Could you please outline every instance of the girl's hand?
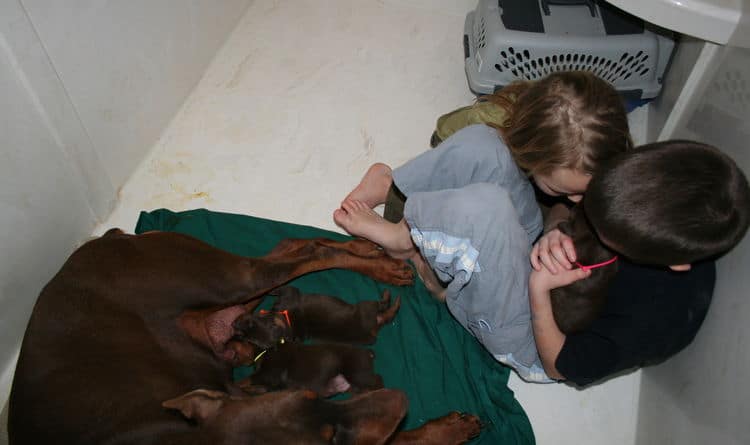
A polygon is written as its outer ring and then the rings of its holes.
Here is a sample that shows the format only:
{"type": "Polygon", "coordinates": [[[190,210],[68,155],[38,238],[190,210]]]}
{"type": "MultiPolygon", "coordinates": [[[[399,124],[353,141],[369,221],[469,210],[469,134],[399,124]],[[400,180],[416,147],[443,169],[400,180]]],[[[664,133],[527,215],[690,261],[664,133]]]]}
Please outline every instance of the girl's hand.
{"type": "Polygon", "coordinates": [[[577,281],[589,277],[592,271],[578,268],[571,270],[566,270],[556,274],[551,273],[548,269],[543,268],[538,271],[536,270],[532,271],[529,280],[530,298],[541,298],[546,295],[548,299],[551,290],[569,285],[577,281]]]}
{"type": "Polygon", "coordinates": [[[564,234],[558,229],[553,229],[541,237],[533,247],[531,253],[530,258],[532,266],[536,271],[540,271],[544,268],[554,275],[563,270],[570,270],[572,267],[572,262],[576,262],[576,254],[572,238],[564,234]]]}

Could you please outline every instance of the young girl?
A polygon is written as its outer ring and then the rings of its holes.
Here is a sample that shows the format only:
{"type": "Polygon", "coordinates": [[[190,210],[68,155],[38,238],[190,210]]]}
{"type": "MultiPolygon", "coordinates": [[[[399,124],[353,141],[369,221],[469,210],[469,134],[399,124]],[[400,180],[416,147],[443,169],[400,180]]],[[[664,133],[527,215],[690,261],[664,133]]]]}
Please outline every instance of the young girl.
{"type": "Polygon", "coordinates": [[[498,103],[505,103],[508,117],[498,129],[483,125],[472,125],[458,131],[435,148],[422,154],[393,171],[385,164],[374,164],[333,215],[335,222],[351,234],[369,239],[381,245],[394,257],[412,260],[429,291],[446,301],[450,311],[498,360],[515,368],[523,379],[534,381],[549,381],[541,366],[534,342],[528,301],[529,253],[533,242],[542,231],[542,219],[530,178],[543,193],[553,196],[566,196],[575,203],[580,200],[594,171],[600,162],[631,147],[626,114],[620,97],[608,83],[587,72],[556,73],[536,82],[512,85],[495,96],[498,103]],[[384,203],[392,187],[406,196],[403,219],[390,223],[371,209],[384,203]]]}

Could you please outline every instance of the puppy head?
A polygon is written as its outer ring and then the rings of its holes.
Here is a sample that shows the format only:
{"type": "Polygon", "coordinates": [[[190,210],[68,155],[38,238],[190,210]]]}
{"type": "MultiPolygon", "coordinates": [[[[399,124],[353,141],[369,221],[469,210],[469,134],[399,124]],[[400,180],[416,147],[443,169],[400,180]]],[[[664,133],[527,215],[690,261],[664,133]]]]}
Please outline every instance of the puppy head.
{"type": "MultiPolygon", "coordinates": [[[[570,285],[552,290],[551,297],[554,318],[561,331],[568,334],[582,330],[588,326],[597,317],[604,305],[609,284],[616,274],[617,270],[617,262],[592,269],[589,278],[577,281],[570,285]]],[[[578,261],[581,265],[592,265],[611,260],[616,254],[604,246],[599,240],[587,220],[584,213],[576,206],[571,212],[570,219],[557,225],[560,231],[572,237],[576,250],[578,261]]]]}
{"type": "Polygon", "coordinates": [[[292,335],[291,328],[287,323],[285,315],[277,312],[267,312],[259,313],[247,313],[240,316],[232,323],[235,331],[235,338],[252,343],[262,349],[268,349],[278,344],[282,338],[291,338],[292,335]]]}

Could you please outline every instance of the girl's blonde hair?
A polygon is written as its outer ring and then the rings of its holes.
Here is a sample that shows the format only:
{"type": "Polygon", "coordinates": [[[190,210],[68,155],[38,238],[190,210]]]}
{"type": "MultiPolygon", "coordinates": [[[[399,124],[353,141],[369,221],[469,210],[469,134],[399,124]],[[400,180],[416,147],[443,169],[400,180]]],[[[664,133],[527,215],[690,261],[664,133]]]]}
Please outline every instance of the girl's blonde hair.
{"type": "Polygon", "coordinates": [[[528,175],[547,174],[558,168],[566,168],[592,174],[601,163],[617,154],[632,149],[627,118],[622,98],[612,86],[592,73],[584,71],[555,72],[538,81],[521,81],[512,83],[492,95],[484,96],[480,100],[493,102],[509,110],[508,119],[502,125],[496,126],[512,153],[515,161],[528,175]]]}

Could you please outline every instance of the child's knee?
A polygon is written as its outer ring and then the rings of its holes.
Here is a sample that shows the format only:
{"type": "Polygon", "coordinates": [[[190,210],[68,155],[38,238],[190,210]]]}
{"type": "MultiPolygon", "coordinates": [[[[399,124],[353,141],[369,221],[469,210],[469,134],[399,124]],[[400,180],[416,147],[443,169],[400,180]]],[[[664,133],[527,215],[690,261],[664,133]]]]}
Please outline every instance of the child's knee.
{"type": "Polygon", "coordinates": [[[506,189],[497,185],[489,183],[478,183],[466,187],[473,197],[471,204],[466,206],[463,210],[465,214],[480,221],[486,221],[496,223],[501,223],[508,220],[517,221],[518,217],[509,193],[506,189]]]}

